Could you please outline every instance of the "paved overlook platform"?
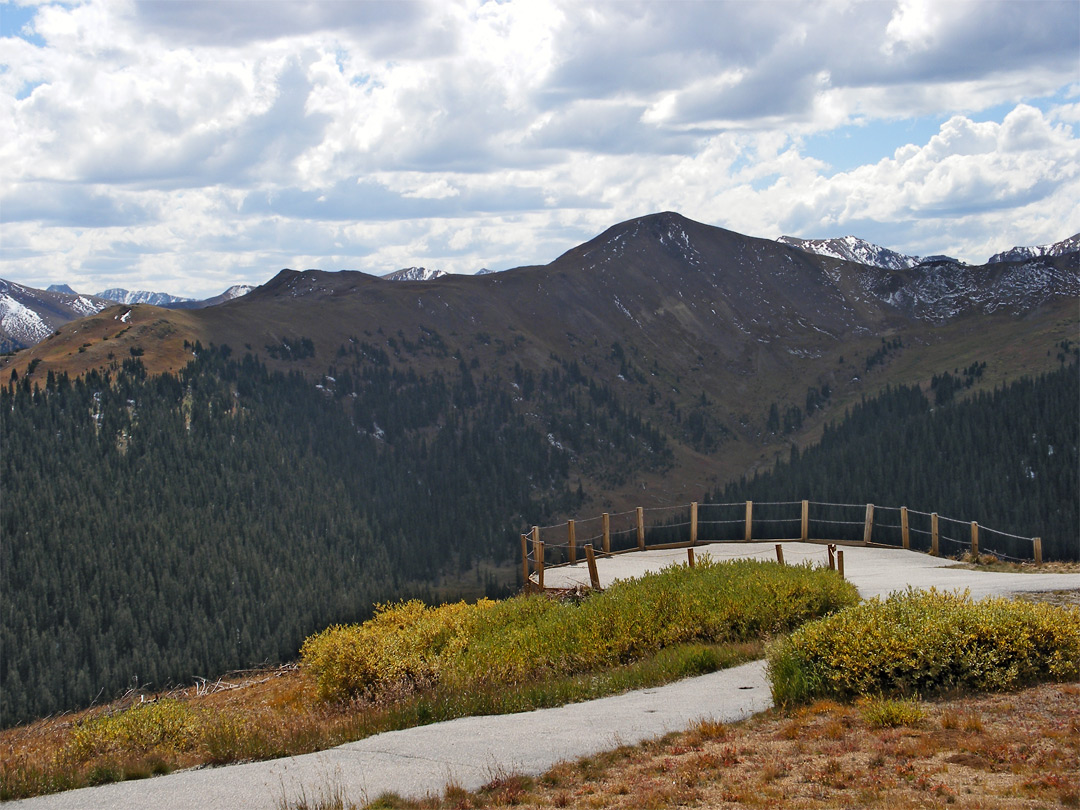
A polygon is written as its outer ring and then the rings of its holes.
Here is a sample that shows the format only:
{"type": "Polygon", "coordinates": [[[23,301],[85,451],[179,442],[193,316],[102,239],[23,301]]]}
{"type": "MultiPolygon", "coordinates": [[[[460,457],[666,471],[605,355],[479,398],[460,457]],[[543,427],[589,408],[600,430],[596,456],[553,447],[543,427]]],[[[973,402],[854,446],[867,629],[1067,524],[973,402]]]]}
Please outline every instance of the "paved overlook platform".
{"type": "MultiPolygon", "coordinates": [[[[375,736],[326,751],[269,761],[184,771],[146,780],[120,783],[9,803],[10,807],[37,810],[273,810],[303,795],[310,802],[338,787],[349,800],[362,804],[388,791],[411,797],[438,794],[451,782],[471,790],[507,773],[539,774],[558,763],[685,729],[697,719],[710,718],[723,722],[734,722],[770,707],[771,700],[763,661],[659,687],[562,707],[509,715],[465,718],[375,736]]],[[[969,590],[973,597],[1057,590],[1080,590],[1080,574],[1014,574],[967,570],[950,561],[899,549],[844,546],[845,574],[866,598],[909,587],[969,590]]],[[[688,560],[685,548],[629,553],[596,560],[602,585],[688,560]]],[[[737,557],[775,559],[775,542],[702,545],[695,549],[696,558],[727,559],[737,557]]],[[[807,560],[824,563],[828,557],[825,545],[786,541],[783,545],[785,561],[794,565],[807,560]]],[[[586,564],[547,569],[544,583],[551,588],[589,583],[586,564]]]]}
{"type": "MultiPolygon", "coordinates": [[[[1080,589],[1080,574],[1040,574],[991,572],[967,569],[956,561],[902,549],[843,545],[836,548],[844,553],[845,577],[857,587],[862,598],[881,596],[909,587],[928,589],[969,591],[973,598],[1029,592],[1080,589]]],[[[596,558],[601,587],[606,587],[616,580],[633,578],[675,564],[687,564],[687,549],[672,549],[628,552],[596,558]]],[[[776,561],[776,541],[707,544],[695,546],[696,559],[707,557],[718,561],[741,558],[776,561]]],[[[809,562],[827,566],[827,546],[823,543],[788,541],[781,542],[785,563],[795,565],[809,562]]],[[[545,588],[570,588],[578,585],[589,586],[588,565],[583,560],[573,565],[545,569],[545,588]]]]}

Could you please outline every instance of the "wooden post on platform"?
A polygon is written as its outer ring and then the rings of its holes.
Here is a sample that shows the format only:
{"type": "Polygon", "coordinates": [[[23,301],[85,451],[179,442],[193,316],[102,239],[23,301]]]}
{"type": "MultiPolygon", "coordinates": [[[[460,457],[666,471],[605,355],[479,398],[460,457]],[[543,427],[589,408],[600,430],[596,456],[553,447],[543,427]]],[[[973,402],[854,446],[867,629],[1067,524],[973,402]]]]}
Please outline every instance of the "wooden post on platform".
{"type": "Polygon", "coordinates": [[[780,565],[784,565],[784,558],[782,545],[778,543],[775,546],[777,560],[780,565]]]}
{"type": "Polygon", "coordinates": [[[610,514],[606,512],[602,514],[602,549],[604,553],[610,553],[610,514]]]}
{"type": "Polygon", "coordinates": [[[977,558],[979,554],[979,527],[977,521],[971,521],[971,552],[973,556],[977,558]]]}
{"type": "Polygon", "coordinates": [[[521,540],[522,562],[522,579],[523,587],[529,583],[528,545],[528,536],[524,533],[520,534],[521,540]]]}
{"type": "Polygon", "coordinates": [[[842,579],[844,578],[844,554],[843,550],[837,550],[837,568],[838,572],[842,579]]]}
{"type": "Polygon", "coordinates": [[[931,514],[931,554],[934,556],[939,556],[939,519],[938,514],[935,512],[931,514]]]}
{"type": "Polygon", "coordinates": [[[591,543],[584,545],[590,579],[591,588],[598,591],[601,589],[595,558],[593,547],[591,543]]]}
{"type": "Polygon", "coordinates": [[[538,526],[533,526],[531,533],[533,549],[534,562],[538,576],[538,585],[543,590],[543,565],[542,550],[540,538],[540,530],[538,526]]]}
{"type": "Polygon", "coordinates": [[[910,542],[909,523],[908,508],[904,505],[901,509],[901,519],[902,547],[905,549],[910,549],[910,542]]]}
{"type": "Polygon", "coordinates": [[[569,556],[569,561],[571,564],[576,563],[576,541],[575,520],[569,520],[567,525],[569,556]]]}
{"type": "Polygon", "coordinates": [[[1034,560],[1037,565],[1042,565],[1042,546],[1041,537],[1037,537],[1032,539],[1034,560]]]}
{"type": "Polygon", "coordinates": [[[746,501],[745,526],[745,534],[744,539],[747,543],[752,539],[752,511],[753,501],[746,501]]]}
{"type": "Polygon", "coordinates": [[[809,516],[809,504],[808,500],[803,500],[801,506],[801,542],[808,542],[809,516]]]}
{"type": "Polygon", "coordinates": [[[695,567],[695,555],[694,548],[687,548],[688,556],[688,565],[691,569],[695,567]]]}
{"type": "Polygon", "coordinates": [[[645,551],[645,534],[643,512],[643,507],[638,506],[636,510],[637,537],[638,550],[645,551]]]}
{"type": "Polygon", "coordinates": [[[690,541],[692,545],[697,543],[698,529],[698,502],[691,502],[690,523],[690,541]]]}
{"type": "Polygon", "coordinates": [[[867,504],[864,528],[863,546],[865,546],[870,544],[872,533],[873,524],[874,504],[867,504]]]}
{"type": "Polygon", "coordinates": [[[827,544],[828,562],[830,570],[836,570],[836,563],[835,556],[836,546],[833,544],[827,544]]]}

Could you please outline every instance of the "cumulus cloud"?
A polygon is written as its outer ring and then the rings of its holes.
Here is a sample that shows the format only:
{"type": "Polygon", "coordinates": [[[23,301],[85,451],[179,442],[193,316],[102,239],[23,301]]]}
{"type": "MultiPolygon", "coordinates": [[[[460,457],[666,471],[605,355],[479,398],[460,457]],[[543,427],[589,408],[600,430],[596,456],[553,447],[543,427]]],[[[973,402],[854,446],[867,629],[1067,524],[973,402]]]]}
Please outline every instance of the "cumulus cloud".
{"type": "Polygon", "coordinates": [[[91,0],[65,5],[46,1],[4,29],[0,76],[0,275],[31,284],[68,278],[90,290],[110,286],[166,288],[178,294],[209,295],[235,281],[262,282],[283,265],[387,271],[418,263],[459,272],[547,261],[620,219],[666,209],[756,235],[830,236],[849,231],[908,252],[951,252],[976,261],[1015,243],[1052,241],[1079,230],[1076,54],[1080,45],[1074,0],[933,3],[922,0],[870,3],[625,2],[584,5],[566,0],[368,2],[91,0]],[[804,148],[806,136],[837,131],[872,138],[874,121],[900,121],[933,117],[937,133],[910,144],[882,143],[867,164],[836,173],[804,148]]]}

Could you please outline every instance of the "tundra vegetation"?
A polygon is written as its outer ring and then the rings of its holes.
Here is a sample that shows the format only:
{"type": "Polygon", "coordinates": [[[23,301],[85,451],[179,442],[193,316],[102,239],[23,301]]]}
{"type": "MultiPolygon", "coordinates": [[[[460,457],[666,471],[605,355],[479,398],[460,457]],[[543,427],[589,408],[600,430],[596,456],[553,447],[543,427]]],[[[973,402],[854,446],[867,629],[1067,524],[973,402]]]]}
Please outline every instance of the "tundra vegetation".
{"type": "Polygon", "coordinates": [[[332,627],[305,641],[300,669],[267,676],[246,697],[243,690],[224,690],[199,698],[187,691],[115,710],[99,709],[56,723],[47,721],[3,732],[0,741],[10,753],[0,764],[0,797],[12,798],[149,775],[191,765],[267,758],[312,751],[387,730],[475,714],[506,713],[556,705],[665,682],[730,666],[763,655],[765,639],[857,602],[856,589],[829,570],[746,561],[672,568],[568,602],[535,595],[429,607],[415,600],[387,605],[366,623],[332,627]]]}

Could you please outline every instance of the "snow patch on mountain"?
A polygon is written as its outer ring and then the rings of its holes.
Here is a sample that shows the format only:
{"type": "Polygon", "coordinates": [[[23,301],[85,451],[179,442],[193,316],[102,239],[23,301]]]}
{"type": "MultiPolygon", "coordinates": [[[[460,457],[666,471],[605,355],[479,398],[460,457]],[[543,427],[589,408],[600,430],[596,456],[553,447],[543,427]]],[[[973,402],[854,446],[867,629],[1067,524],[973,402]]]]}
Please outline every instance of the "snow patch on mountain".
{"type": "Polygon", "coordinates": [[[140,304],[149,304],[155,306],[164,306],[168,304],[191,301],[193,299],[171,295],[167,293],[144,291],[131,291],[121,288],[111,288],[95,294],[100,298],[127,305],[140,304]]]}
{"type": "Polygon", "coordinates": [[[913,267],[921,262],[919,257],[902,254],[850,235],[844,237],[829,239],[804,239],[788,236],[781,236],[775,241],[811,253],[889,270],[898,270],[913,267]]]}
{"type": "Polygon", "coordinates": [[[227,289],[222,295],[222,300],[232,300],[246,295],[256,288],[254,285],[240,284],[238,285],[234,285],[227,289]]]}
{"type": "Polygon", "coordinates": [[[408,267],[381,276],[382,279],[393,281],[429,281],[447,275],[447,272],[437,269],[430,269],[422,267],[408,267]]]}
{"type": "Polygon", "coordinates": [[[31,345],[38,342],[48,336],[52,331],[37,312],[23,304],[6,291],[0,295],[0,330],[6,333],[23,345],[31,345]]]}
{"type": "Polygon", "coordinates": [[[1050,245],[1034,246],[1017,246],[994,255],[988,260],[988,264],[1007,262],[1024,261],[1045,256],[1061,256],[1069,253],[1080,252],[1080,234],[1076,234],[1066,239],[1050,245]]]}

